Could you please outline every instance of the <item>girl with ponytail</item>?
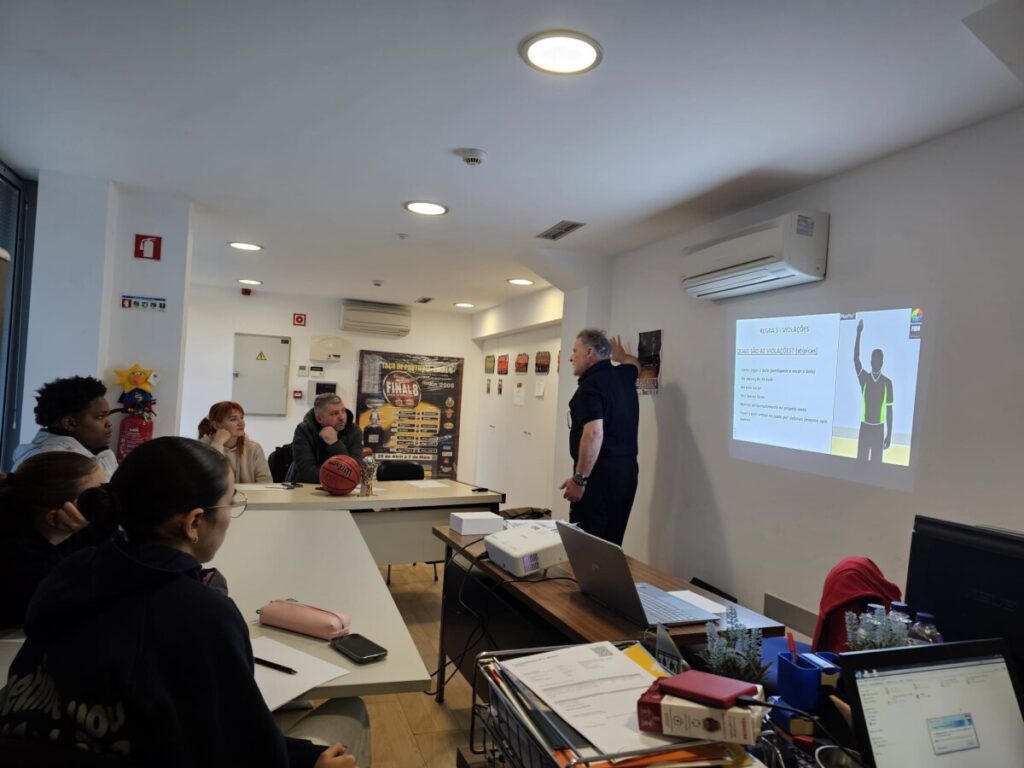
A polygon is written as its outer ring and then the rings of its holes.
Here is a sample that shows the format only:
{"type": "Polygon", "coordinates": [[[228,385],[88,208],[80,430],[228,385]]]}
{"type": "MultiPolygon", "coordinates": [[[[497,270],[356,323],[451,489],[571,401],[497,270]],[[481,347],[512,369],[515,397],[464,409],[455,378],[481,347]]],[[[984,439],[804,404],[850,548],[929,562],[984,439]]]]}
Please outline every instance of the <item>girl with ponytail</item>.
{"type": "Polygon", "coordinates": [[[198,427],[198,436],[200,441],[212,447],[228,459],[234,472],[236,481],[240,483],[269,483],[273,481],[269,466],[262,447],[245,434],[244,410],[239,403],[232,401],[220,401],[211,406],[207,417],[202,420],[198,427]]]}
{"type": "Polygon", "coordinates": [[[286,737],[275,722],[255,682],[248,626],[231,599],[201,582],[201,564],[212,560],[224,540],[232,520],[245,512],[246,498],[235,491],[233,474],[225,456],[193,439],[165,436],[140,445],[124,459],[108,484],[86,490],[78,500],[82,512],[118,522],[124,531],[109,541],[63,560],[39,586],[30,605],[24,626],[26,640],[11,666],[7,685],[0,699],[0,731],[70,749],[127,756],[134,766],[257,766],[269,768],[354,768],[355,761],[340,743],[326,748],[304,739],[286,737]]]}

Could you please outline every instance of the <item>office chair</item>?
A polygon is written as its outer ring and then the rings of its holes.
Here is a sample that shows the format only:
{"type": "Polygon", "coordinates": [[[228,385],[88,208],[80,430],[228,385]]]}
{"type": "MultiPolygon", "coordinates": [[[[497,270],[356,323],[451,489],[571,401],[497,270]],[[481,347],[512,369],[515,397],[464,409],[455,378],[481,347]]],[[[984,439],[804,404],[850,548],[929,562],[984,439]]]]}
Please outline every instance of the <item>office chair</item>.
{"type": "Polygon", "coordinates": [[[291,444],[287,444],[278,447],[270,453],[267,459],[273,481],[278,483],[286,481],[288,471],[293,460],[292,449],[291,444]]]}
{"type": "MultiPolygon", "coordinates": [[[[384,460],[379,463],[376,476],[377,481],[416,480],[424,480],[424,470],[422,465],[415,461],[393,460],[384,460]]],[[[432,561],[428,563],[433,566],[435,583],[438,580],[437,563],[442,561],[432,561]]],[[[387,569],[386,584],[391,585],[391,564],[389,563],[387,569]]]]}

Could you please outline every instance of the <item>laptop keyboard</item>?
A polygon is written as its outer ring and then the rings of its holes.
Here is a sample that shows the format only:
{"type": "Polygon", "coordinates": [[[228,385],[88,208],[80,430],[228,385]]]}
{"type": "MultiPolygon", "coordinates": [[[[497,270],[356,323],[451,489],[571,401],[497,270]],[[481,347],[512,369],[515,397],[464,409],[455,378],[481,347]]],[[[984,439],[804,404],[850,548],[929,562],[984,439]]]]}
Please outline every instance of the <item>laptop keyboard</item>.
{"type": "Polygon", "coordinates": [[[639,596],[648,620],[651,624],[689,622],[701,620],[704,616],[704,612],[696,613],[689,610],[674,599],[664,599],[659,596],[648,594],[643,591],[638,591],[639,596]]]}

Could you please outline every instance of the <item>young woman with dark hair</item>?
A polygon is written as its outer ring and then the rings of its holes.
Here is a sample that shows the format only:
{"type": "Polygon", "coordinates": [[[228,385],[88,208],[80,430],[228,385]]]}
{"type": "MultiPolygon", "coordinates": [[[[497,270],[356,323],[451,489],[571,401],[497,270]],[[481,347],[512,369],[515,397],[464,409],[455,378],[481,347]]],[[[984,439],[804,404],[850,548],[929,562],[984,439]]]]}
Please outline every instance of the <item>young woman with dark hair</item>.
{"type": "Polygon", "coordinates": [[[124,459],[110,483],[84,492],[78,502],[86,516],[119,522],[125,535],[65,559],[39,587],[25,621],[26,642],[13,663],[0,708],[0,732],[91,751],[126,755],[133,764],[149,766],[241,766],[349,768],[356,763],[339,743],[327,748],[284,736],[266,706],[253,678],[253,657],[246,624],[230,598],[205,586],[200,579],[200,564],[211,560],[225,538],[232,518],[245,510],[245,497],[235,492],[233,476],[224,456],[194,440],[164,436],[138,447],[124,459]]]}
{"type": "Polygon", "coordinates": [[[226,456],[234,472],[237,483],[269,483],[273,481],[270,469],[261,445],[245,434],[245,411],[239,403],[232,401],[220,401],[211,406],[207,417],[202,420],[198,427],[198,439],[226,456]]]}
{"type": "Polygon", "coordinates": [[[0,630],[21,626],[31,597],[39,584],[61,560],[85,547],[99,543],[113,533],[113,525],[91,525],[74,504],[84,490],[101,484],[105,479],[104,472],[95,460],[73,452],[39,453],[23,462],[17,471],[0,477],[0,582],[3,586],[3,598],[0,602],[0,630]]]}

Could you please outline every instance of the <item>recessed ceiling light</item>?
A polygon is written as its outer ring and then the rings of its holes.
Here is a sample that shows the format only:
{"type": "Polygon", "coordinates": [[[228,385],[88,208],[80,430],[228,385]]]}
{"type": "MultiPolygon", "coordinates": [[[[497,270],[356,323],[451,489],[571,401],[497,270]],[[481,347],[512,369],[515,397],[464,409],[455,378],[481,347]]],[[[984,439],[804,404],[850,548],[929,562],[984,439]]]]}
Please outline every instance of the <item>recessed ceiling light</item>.
{"type": "Polygon", "coordinates": [[[475,307],[475,305],[471,303],[465,302],[457,302],[453,305],[458,308],[462,308],[466,309],[475,307]]]}
{"type": "Polygon", "coordinates": [[[534,284],[534,281],[524,278],[512,278],[507,280],[507,282],[513,285],[520,286],[529,286],[534,284]]]}
{"type": "Polygon", "coordinates": [[[227,244],[234,249],[246,251],[258,251],[263,250],[263,246],[258,244],[234,241],[227,244]]]}
{"type": "Polygon", "coordinates": [[[253,279],[239,279],[238,282],[244,285],[254,286],[263,285],[262,281],[253,279]]]}
{"type": "Polygon", "coordinates": [[[595,68],[602,60],[602,49],[596,41],[588,36],[571,30],[551,30],[532,35],[521,42],[519,46],[519,54],[529,65],[542,72],[554,74],[579,74],[595,68]]]}
{"type": "Polygon", "coordinates": [[[410,212],[422,215],[431,216],[438,216],[446,214],[449,209],[445,206],[437,203],[425,201],[411,201],[405,203],[403,207],[410,212]]]}

